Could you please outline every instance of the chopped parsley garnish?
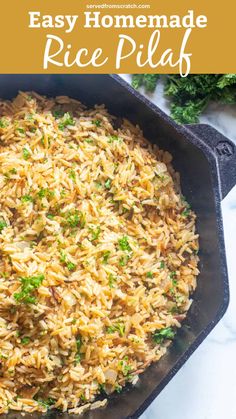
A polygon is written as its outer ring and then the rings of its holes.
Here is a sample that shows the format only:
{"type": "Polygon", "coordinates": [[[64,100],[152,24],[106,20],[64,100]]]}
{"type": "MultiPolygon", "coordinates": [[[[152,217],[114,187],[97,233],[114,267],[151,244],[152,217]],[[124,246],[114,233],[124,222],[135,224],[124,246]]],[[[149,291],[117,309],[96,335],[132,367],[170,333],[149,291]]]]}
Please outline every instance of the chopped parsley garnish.
{"type": "Polygon", "coordinates": [[[21,344],[25,345],[29,344],[30,340],[30,337],[26,336],[21,339],[21,344]]]}
{"type": "Polygon", "coordinates": [[[181,214],[183,217],[188,217],[190,214],[190,210],[191,209],[187,208],[183,210],[181,214]]]}
{"type": "Polygon", "coordinates": [[[114,287],[114,283],[118,280],[117,279],[114,275],[110,273],[108,279],[109,287],[112,288],[114,287]]]}
{"type": "Polygon", "coordinates": [[[172,280],[172,286],[169,291],[170,291],[171,294],[175,294],[175,289],[178,284],[178,282],[176,278],[176,272],[174,271],[170,273],[170,277],[172,280]]]}
{"type": "Polygon", "coordinates": [[[76,340],[77,351],[79,351],[81,348],[82,344],[82,340],[80,336],[78,336],[76,340]]]}
{"type": "Polygon", "coordinates": [[[50,190],[48,189],[50,188],[40,188],[40,189],[37,194],[40,199],[44,198],[45,197],[51,197],[55,195],[55,192],[50,190]]]}
{"type": "Polygon", "coordinates": [[[24,147],[22,152],[23,154],[23,158],[26,160],[28,160],[30,156],[30,153],[27,148],[24,147]]]}
{"type": "Polygon", "coordinates": [[[58,125],[58,128],[63,131],[65,127],[70,126],[76,125],[75,124],[75,122],[73,118],[70,114],[71,113],[66,112],[63,116],[58,125]]]}
{"type": "Polygon", "coordinates": [[[109,137],[108,142],[109,143],[113,143],[115,141],[119,140],[119,137],[115,135],[113,135],[109,137]]]}
{"type": "Polygon", "coordinates": [[[97,119],[93,120],[92,123],[98,127],[102,126],[101,125],[101,120],[97,119]]]}
{"type": "Polygon", "coordinates": [[[61,250],[60,253],[60,262],[65,263],[66,263],[67,258],[65,253],[61,250]]]}
{"type": "Polygon", "coordinates": [[[165,268],[165,264],[164,261],[161,261],[160,264],[160,269],[164,269],[165,268]]]}
{"type": "Polygon", "coordinates": [[[27,195],[23,195],[21,198],[21,200],[23,203],[32,202],[33,202],[33,197],[29,195],[25,194],[27,195]]]}
{"type": "Polygon", "coordinates": [[[175,333],[173,329],[174,328],[168,327],[160,330],[156,330],[153,334],[152,336],[154,341],[156,344],[160,344],[164,342],[164,340],[168,339],[172,340],[174,338],[175,334],[175,333]]]}
{"type": "Polygon", "coordinates": [[[103,258],[102,263],[107,264],[108,262],[108,260],[110,256],[111,252],[109,251],[105,251],[103,255],[103,258]]]}
{"type": "Polygon", "coordinates": [[[75,356],[75,360],[76,364],[80,363],[81,359],[81,356],[78,352],[75,356]]]}
{"type": "Polygon", "coordinates": [[[55,404],[55,400],[51,398],[46,398],[48,399],[35,399],[38,403],[40,405],[45,408],[49,409],[51,406],[55,404]]]}
{"type": "Polygon", "coordinates": [[[119,264],[122,268],[123,267],[127,264],[130,257],[128,256],[130,255],[126,255],[122,256],[119,260],[119,264]]]}
{"type": "Polygon", "coordinates": [[[117,393],[121,393],[122,389],[122,386],[118,384],[115,385],[115,390],[117,393]]]}
{"type": "Polygon", "coordinates": [[[89,139],[85,139],[85,143],[86,142],[90,144],[93,144],[94,140],[91,138],[87,138],[89,139]]]}
{"type": "Polygon", "coordinates": [[[81,394],[80,397],[81,401],[84,402],[86,401],[86,398],[84,394],[81,394]]]}
{"type": "Polygon", "coordinates": [[[185,204],[185,208],[182,212],[181,215],[184,217],[188,217],[190,215],[190,211],[191,207],[189,203],[187,202],[185,197],[182,195],[181,197],[184,204],[185,204]]]}
{"type": "Polygon", "coordinates": [[[8,172],[11,174],[17,174],[17,170],[14,168],[13,168],[8,172]]]}
{"type": "Polygon", "coordinates": [[[91,237],[90,241],[94,241],[98,239],[101,232],[101,229],[99,225],[97,228],[93,229],[94,228],[89,228],[90,234],[91,232],[91,237]]]}
{"type": "Polygon", "coordinates": [[[123,236],[122,238],[118,240],[118,243],[120,250],[127,251],[131,252],[130,251],[132,250],[129,244],[127,236],[123,236]]]}
{"type": "Polygon", "coordinates": [[[106,393],[104,384],[99,383],[98,388],[101,394],[102,393],[106,393]]]}
{"type": "Polygon", "coordinates": [[[34,115],[30,113],[26,115],[25,119],[28,121],[33,121],[34,119],[34,115]]]}
{"type": "Polygon", "coordinates": [[[122,323],[117,323],[115,324],[107,327],[107,333],[111,334],[117,332],[118,332],[121,337],[124,336],[125,330],[125,325],[122,323]]]}
{"type": "Polygon", "coordinates": [[[105,188],[109,190],[111,187],[111,179],[107,179],[104,184],[105,188]]]}
{"type": "Polygon", "coordinates": [[[123,361],[122,359],[119,363],[119,364],[122,368],[123,375],[128,379],[130,378],[129,372],[130,373],[132,369],[132,367],[131,366],[127,364],[127,358],[129,357],[125,357],[123,361]]]}
{"type": "Polygon", "coordinates": [[[75,357],[75,361],[76,363],[80,363],[81,359],[80,349],[81,349],[82,344],[82,340],[80,336],[78,336],[76,340],[76,344],[77,352],[75,357]]]}
{"type": "Polygon", "coordinates": [[[176,287],[178,283],[176,279],[173,279],[172,282],[173,286],[176,287]]]}
{"type": "Polygon", "coordinates": [[[66,226],[73,228],[78,227],[84,228],[85,224],[86,223],[84,214],[82,212],[75,209],[76,210],[71,210],[65,213],[65,222],[66,226]]]}
{"type": "Polygon", "coordinates": [[[7,222],[6,224],[5,220],[1,219],[0,222],[0,234],[4,228],[7,227],[7,222]]]}
{"type": "Polygon", "coordinates": [[[63,115],[63,111],[59,109],[57,109],[52,112],[53,116],[57,119],[61,118],[63,115]]]}
{"type": "Polygon", "coordinates": [[[17,128],[16,131],[23,135],[24,133],[25,135],[25,130],[22,128],[17,128]]]}
{"type": "Polygon", "coordinates": [[[33,293],[42,283],[44,279],[45,278],[43,274],[40,274],[36,276],[26,277],[22,277],[20,278],[21,286],[21,291],[17,293],[13,294],[16,301],[20,303],[31,304],[35,304],[36,302],[36,298],[33,293]]]}
{"type": "Polygon", "coordinates": [[[170,310],[170,313],[173,314],[178,314],[179,313],[179,309],[178,306],[174,305],[170,310]]]}
{"type": "Polygon", "coordinates": [[[53,220],[55,216],[52,214],[47,214],[46,216],[48,219],[53,220]]]}
{"type": "Polygon", "coordinates": [[[60,193],[61,198],[64,198],[66,195],[66,190],[63,188],[60,193]]]}
{"type": "Polygon", "coordinates": [[[9,124],[7,120],[5,119],[7,118],[0,118],[0,128],[6,128],[9,124]]]}
{"type": "Polygon", "coordinates": [[[153,278],[153,274],[150,270],[148,273],[147,271],[146,277],[149,278],[153,278]]]}
{"type": "Polygon", "coordinates": [[[75,170],[71,169],[69,173],[69,179],[70,177],[73,181],[74,183],[76,180],[76,175],[75,170]]]}
{"type": "Polygon", "coordinates": [[[76,269],[76,265],[73,263],[69,261],[69,263],[68,261],[66,265],[69,271],[72,271],[76,269]]]}
{"type": "Polygon", "coordinates": [[[67,260],[67,256],[61,249],[60,254],[60,263],[61,261],[64,265],[65,264],[69,271],[72,271],[76,269],[76,265],[72,262],[67,260]]]}

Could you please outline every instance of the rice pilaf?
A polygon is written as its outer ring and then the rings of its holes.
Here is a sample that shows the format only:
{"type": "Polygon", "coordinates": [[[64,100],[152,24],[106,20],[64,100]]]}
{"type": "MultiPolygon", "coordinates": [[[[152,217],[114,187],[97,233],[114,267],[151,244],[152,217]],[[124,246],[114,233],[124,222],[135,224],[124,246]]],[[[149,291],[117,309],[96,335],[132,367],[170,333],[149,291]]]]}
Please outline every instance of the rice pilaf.
{"type": "Polygon", "coordinates": [[[33,412],[55,408],[72,413],[80,413],[89,408],[94,408],[106,404],[106,395],[115,391],[120,392],[127,382],[135,384],[141,372],[165,353],[191,304],[191,292],[195,289],[198,272],[198,236],[195,230],[195,215],[181,193],[178,176],[171,164],[171,155],[146,141],[138,127],[109,115],[103,105],[89,110],[77,101],[63,96],[52,99],[33,93],[20,92],[14,101],[0,101],[0,273],[0,414],[11,409],[33,412]]]}

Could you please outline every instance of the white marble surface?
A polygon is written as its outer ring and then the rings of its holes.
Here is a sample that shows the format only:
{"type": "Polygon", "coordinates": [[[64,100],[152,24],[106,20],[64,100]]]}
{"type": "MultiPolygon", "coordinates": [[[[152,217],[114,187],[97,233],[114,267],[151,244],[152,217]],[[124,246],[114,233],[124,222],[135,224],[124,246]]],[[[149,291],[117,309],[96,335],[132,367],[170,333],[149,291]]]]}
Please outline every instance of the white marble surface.
{"type": "MultiPolygon", "coordinates": [[[[230,289],[230,305],[224,317],[176,375],[141,417],[141,419],[236,419],[236,185],[223,201],[222,206],[226,249],[230,289]]],[[[208,123],[212,125],[236,143],[236,106],[231,107],[225,106],[212,105],[201,118],[201,122],[208,123]]],[[[163,87],[159,86],[154,94],[149,96],[158,106],[168,113],[168,103],[163,96],[163,87]]],[[[121,75],[129,82],[131,77],[127,75],[121,75]]]]}

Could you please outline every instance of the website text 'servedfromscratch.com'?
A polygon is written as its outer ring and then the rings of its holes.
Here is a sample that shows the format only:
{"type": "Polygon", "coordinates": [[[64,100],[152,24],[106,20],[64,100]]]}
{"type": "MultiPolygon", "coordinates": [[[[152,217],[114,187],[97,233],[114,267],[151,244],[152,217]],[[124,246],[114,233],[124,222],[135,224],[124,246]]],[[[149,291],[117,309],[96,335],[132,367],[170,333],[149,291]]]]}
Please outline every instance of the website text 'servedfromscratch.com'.
{"type": "Polygon", "coordinates": [[[87,3],[86,8],[91,9],[148,9],[150,8],[150,4],[137,4],[133,3],[127,4],[110,4],[105,3],[101,4],[88,4],[87,3]]]}

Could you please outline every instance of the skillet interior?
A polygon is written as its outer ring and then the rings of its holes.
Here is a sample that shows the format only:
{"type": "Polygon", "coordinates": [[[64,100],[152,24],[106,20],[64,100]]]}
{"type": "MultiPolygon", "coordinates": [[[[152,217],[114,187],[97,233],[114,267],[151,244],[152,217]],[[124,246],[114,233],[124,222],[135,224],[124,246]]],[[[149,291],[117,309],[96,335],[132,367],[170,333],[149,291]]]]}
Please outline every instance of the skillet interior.
{"type": "MultiPolygon", "coordinates": [[[[188,133],[180,129],[160,111],[154,109],[142,99],[111,77],[107,75],[0,75],[0,98],[13,98],[19,90],[33,90],[49,96],[67,95],[78,99],[89,106],[104,103],[110,112],[120,117],[124,117],[141,126],[147,139],[158,144],[162,148],[168,150],[172,154],[174,168],[180,172],[182,190],[197,215],[197,227],[200,238],[200,272],[197,289],[194,295],[194,300],[184,325],[178,333],[176,338],[167,355],[162,358],[158,363],[151,366],[142,374],[141,379],[136,387],[125,390],[122,394],[111,396],[110,402],[106,408],[85,413],[83,418],[97,419],[108,418],[116,419],[137,417],[147,407],[150,402],[161,390],[222,316],[227,306],[227,276],[225,262],[224,249],[217,179],[217,175],[204,152],[188,139],[188,133]]],[[[7,419],[22,417],[14,412],[1,416],[7,419]]],[[[25,418],[39,418],[40,414],[36,413],[32,415],[25,414],[25,418]]],[[[45,416],[58,417],[59,413],[51,411],[45,416]]],[[[63,418],[68,419],[76,415],[60,414],[63,418]]]]}

